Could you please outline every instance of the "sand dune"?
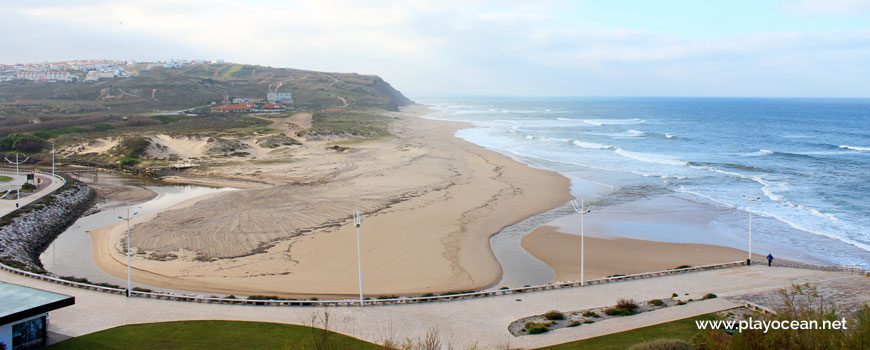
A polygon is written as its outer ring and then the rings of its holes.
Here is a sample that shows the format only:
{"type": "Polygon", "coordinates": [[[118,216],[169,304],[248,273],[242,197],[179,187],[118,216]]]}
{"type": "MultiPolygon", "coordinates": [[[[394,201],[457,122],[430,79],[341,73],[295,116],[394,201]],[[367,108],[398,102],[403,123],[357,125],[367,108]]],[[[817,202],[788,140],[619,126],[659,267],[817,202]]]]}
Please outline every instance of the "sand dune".
{"type": "Polygon", "coordinates": [[[206,155],[206,147],[208,142],[208,138],[200,137],[174,137],[163,134],[151,136],[151,145],[148,150],[148,157],[153,158],[167,158],[174,153],[180,158],[198,158],[206,155]]]}

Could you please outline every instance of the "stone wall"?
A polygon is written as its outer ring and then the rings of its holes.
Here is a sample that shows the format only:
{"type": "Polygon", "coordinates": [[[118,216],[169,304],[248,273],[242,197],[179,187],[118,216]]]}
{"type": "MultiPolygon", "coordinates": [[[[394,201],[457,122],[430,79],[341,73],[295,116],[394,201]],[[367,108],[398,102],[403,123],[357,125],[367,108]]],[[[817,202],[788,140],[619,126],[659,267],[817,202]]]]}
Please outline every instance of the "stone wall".
{"type": "Polygon", "coordinates": [[[0,223],[0,262],[13,267],[39,272],[43,272],[39,256],[59,234],[72,224],[87,210],[94,204],[96,197],[95,191],[83,184],[68,178],[68,183],[55,192],[25,206],[5,216],[0,223]]]}

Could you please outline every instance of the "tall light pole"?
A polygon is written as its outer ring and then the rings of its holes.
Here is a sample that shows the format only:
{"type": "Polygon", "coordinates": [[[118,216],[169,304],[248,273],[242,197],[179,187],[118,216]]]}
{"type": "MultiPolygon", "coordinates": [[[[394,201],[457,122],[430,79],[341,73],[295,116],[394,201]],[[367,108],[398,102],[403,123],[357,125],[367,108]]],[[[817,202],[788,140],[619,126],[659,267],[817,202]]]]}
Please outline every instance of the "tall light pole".
{"type": "Polygon", "coordinates": [[[56,143],[52,142],[52,149],[51,154],[52,152],[52,180],[54,180],[55,175],[56,177],[55,166],[55,159],[56,151],[55,144],[56,143]]]}
{"type": "Polygon", "coordinates": [[[16,176],[19,176],[19,165],[24,163],[28,161],[29,160],[29,156],[27,156],[24,160],[20,160],[19,155],[21,154],[17,152],[15,154],[15,160],[13,161],[4,156],[4,158],[7,162],[11,164],[15,164],[16,170],[16,176]]]}
{"type": "Polygon", "coordinates": [[[572,200],[571,204],[574,210],[580,215],[581,231],[580,260],[580,283],[582,287],[585,282],[585,273],[584,269],[585,259],[585,243],[584,220],[584,216],[591,211],[591,207],[585,207],[584,200],[581,195],[581,201],[579,205],[577,204],[576,200],[572,200]]]}
{"type": "Polygon", "coordinates": [[[359,301],[361,308],[364,304],[363,289],[363,278],[361,266],[361,249],[360,236],[361,216],[359,210],[355,209],[353,214],[356,233],[357,244],[358,264],[358,271],[359,293],[359,301]]]}
{"type": "MultiPolygon", "coordinates": [[[[13,161],[4,156],[4,158],[7,162],[11,164],[15,164],[16,170],[16,178],[20,176],[19,171],[19,165],[25,163],[28,159],[29,161],[29,156],[27,156],[24,160],[20,160],[19,155],[21,154],[17,152],[15,154],[15,160],[13,161]]],[[[17,201],[20,200],[20,186],[18,186],[17,190],[16,188],[16,208],[18,208],[18,203],[17,201]]]]}
{"type": "Polygon", "coordinates": [[[760,199],[760,196],[754,195],[743,194],[741,195],[748,203],[748,209],[747,207],[748,215],[748,251],[747,266],[751,265],[752,253],[752,206],[753,202],[760,199]]]}
{"type": "Polygon", "coordinates": [[[131,261],[131,257],[132,251],[131,252],[130,226],[130,222],[139,212],[131,212],[130,208],[129,203],[127,203],[126,216],[118,216],[118,218],[127,221],[126,236],[126,244],[127,266],[127,285],[126,296],[129,297],[131,296],[132,286],[131,261]]]}

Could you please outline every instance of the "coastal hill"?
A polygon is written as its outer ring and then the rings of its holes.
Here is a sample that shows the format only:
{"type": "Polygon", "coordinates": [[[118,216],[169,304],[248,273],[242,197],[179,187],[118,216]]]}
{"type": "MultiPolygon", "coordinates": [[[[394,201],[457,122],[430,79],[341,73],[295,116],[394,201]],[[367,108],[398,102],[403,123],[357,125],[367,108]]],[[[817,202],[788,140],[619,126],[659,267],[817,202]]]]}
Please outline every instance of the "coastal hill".
{"type": "Polygon", "coordinates": [[[295,107],[316,109],[331,108],[371,108],[393,110],[413,102],[378,76],[352,73],[332,73],[229,63],[200,63],[173,68],[158,66],[126,65],[129,76],[90,82],[53,82],[20,80],[0,82],[0,117],[28,116],[33,117],[133,113],[180,110],[197,107],[229,97],[263,97],[270,91],[293,93],[295,107]],[[38,104],[38,108],[24,108],[15,102],[38,104]]]}

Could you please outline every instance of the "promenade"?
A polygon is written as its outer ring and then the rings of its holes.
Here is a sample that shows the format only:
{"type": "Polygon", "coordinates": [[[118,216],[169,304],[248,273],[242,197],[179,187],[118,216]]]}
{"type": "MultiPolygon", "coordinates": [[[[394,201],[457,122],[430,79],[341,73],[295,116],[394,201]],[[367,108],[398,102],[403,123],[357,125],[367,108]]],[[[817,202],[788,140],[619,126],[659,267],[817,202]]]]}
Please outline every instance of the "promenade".
{"type": "Polygon", "coordinates": [[[770,294],[796,283],[845,285],[854,286],[853,297],[870,302],[870,280],[866,276],[835,272],[758,265],[746,266],[575,288],[569,288],[494,297],[416,304],[352,307],[280,307],[204,304],[137,298],[132,298],[58,285],[0,271],[0,280],[75,296],[76,305],[51,313],[51,331],[70,336],[76,336],[127,324],[182,320],[233,320],[304,324],[316,313],[326,310],[331,314],[335,331],[374,342],[381,342],[385,339],[401,340],[420,337],[433,328],[438,330],[444,341],[462,347],[475,342],[482,348],[535,348],[627,330],[726,309],[742,305],[741,296],[770,294]],[[696,299],[707,293],[716,293],[720,298],[693,302],[686,305],[554,331],[546,334],[518,337],[511,336],[507,328],[509,323],[524,316],[540,314],[553,309],[567,311],[613,305],[619,298],[631,298],[639,301],[670,297],[672,293],[687,294],[696,299]]]}
{"type": "MultiPolygon", "coordinates": [[[[41,179],[42,183],[39,186],[38,190],[25,196],[23,192],[21,199],[0,199],[0,216],[3,216],[17,209],[37,200],[63,186],[63,180],[58,177],[53,178],[50,174],[37,173],[37,179],[41,179]]],[[[4,169],[0,171],[0,176],[7,176],[13,179],[10,181],[0,183],[0,196],[9,189],[13,197],[15,194],[15,189],[19,188],[26,182],[26,169],[22,169],[17,176],[14,170],[11,171],[4,169]]]]}

